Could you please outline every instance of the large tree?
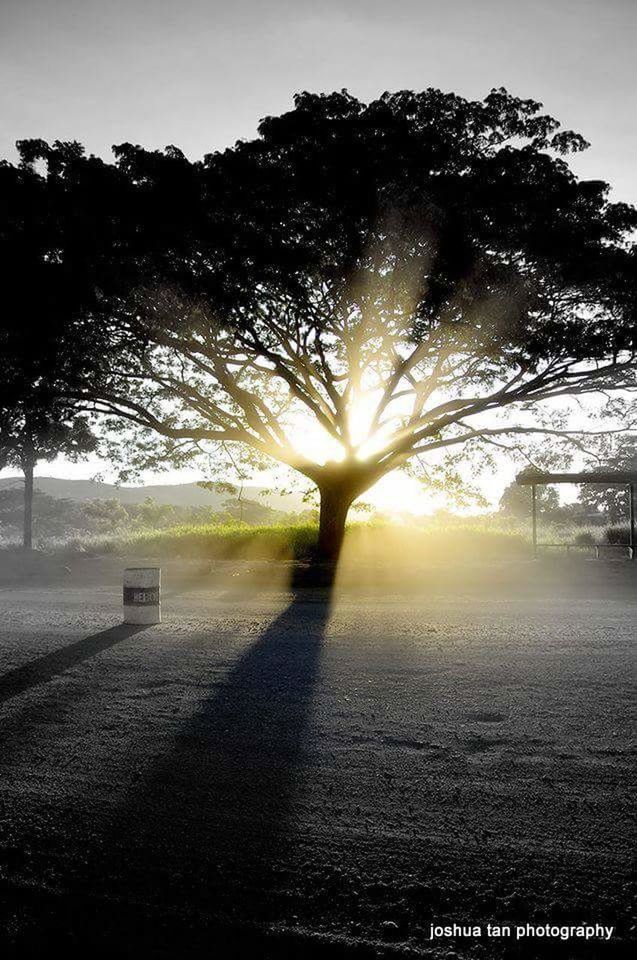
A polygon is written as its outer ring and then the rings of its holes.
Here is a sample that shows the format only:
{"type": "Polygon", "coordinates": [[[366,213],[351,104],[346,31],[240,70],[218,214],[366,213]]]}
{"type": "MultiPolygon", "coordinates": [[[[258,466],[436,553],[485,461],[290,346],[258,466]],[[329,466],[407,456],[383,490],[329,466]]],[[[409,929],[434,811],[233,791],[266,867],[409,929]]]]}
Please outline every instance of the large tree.
{"type": "MultiPolygon", "coordinates": [[[[636,256],[627,239],[637,224],[636,210],[610,201],[606,183],[578,180],[562,157],[587,145],[541,111],[541,104],[497,90],[478,103],[435,90],[387,94],[366,105],[346,93],[297,95],[293,111],[261,121],[258,138],[191,164],[174,146],[160,153],[125,144],[116,149],[116,171],[129,200],[118,245],[135,265],[131,294],[108,298],[111,361],[100,380],[73,394],[90,408],[160,434],[174,448],[236,444],[259,464],[272,458],[300,472],[318,487],[320,498],[319,552],[329,560],[337,557],[350,504],[383,475],[436,452],[482,441],[497,443],[545,431],[561,437],[575,436],[563,421],[549,425],[534,412],[548,400],[636,388],[636,256]],[[332,452],[321,442],[314,451],[298,439],[316,427],[330,440],[332,452]]],[[[71,196],[79,167],[58,163],[56,174],[71,196]]]]}

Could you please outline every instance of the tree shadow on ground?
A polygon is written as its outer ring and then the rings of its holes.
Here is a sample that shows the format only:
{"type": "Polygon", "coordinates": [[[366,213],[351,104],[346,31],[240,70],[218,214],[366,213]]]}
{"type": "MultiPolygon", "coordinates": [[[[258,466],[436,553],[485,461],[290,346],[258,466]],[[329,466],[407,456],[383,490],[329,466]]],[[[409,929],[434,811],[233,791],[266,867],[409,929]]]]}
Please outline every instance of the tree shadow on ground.
{"type": "MultiPolygon", "coordinates": [[[[145,909],[162,916],[160,937],[170,937],[170,930],[189,931],[188,936],[209,927],[266,923],[286,912],[285,856],[294,827],[294,798],[304,765],[310,762],[309,729],[322,647],[330,611],[330,595],[313,602],[296,593],[291,603],[264,631],[221,681],[211,680],[211,690],[173,740],[171,748],[156,761],[117,812],[113,828],[91,855],[90,878],[77,876],[77,895],[81,898],[89,888],[102,903],[116,899],[141,905],[131,918],[117,921],[131,926],[116,932],[120,942],[139,935],[145,909]]],[[[149,935],[154,944],[159,937],[156,927],[149,935]]]]}

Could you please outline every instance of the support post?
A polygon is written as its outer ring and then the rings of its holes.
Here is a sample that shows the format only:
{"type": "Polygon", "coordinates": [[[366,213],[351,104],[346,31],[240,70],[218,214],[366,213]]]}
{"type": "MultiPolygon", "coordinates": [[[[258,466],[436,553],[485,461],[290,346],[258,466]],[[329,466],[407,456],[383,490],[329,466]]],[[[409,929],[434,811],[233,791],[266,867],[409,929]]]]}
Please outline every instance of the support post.
{"type": "Polygon", "coordinates": [[[30,551],[32,547],[33,511],[34,483],[34,468],[35,460],[29,456],[23,464],[24,480],[24,504],[23,527],[23,550],[30,551]]]}
{"type": "Polygon", "coordinates": [[[629,510],[630,516],[629,539],[629,558],[634,561],[636,557],[636,497],[635,484],[631,482],[629,485],[629,510]]]}
{"type": "Polygon", "coordinates": [[[531,488],[532,498],[532,529],[533,551],[534,560],[538,558],[537,535],[537,506],[536,485],[532,484],[531,488]]]}

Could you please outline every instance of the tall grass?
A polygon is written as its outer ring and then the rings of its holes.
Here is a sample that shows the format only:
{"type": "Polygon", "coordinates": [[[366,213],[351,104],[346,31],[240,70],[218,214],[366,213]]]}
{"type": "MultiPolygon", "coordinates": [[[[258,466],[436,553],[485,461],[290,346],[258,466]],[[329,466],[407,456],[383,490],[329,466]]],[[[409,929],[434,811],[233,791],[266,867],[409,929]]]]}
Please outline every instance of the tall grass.
{"type": "Polygon", "coordinates": [[[250,526],[238,523],[197,525],[183,524],[159,530],[145,530],[112,536],[95,536],[72,541],[65,545],[64,550],[70,552],[83,551],[100,554],[143,555],[197,558],[231,559],[249,556],[254,559],[284,559],[309,555],[317,539],[317,527],[313,524],[269,526],[250,526]]]}
{"type": "MultiPolygon", "coordinates": [[[[87,536],[47,546],[65,553],[109,554],[169,558],[242,559],[283,561],[310,557],[317,542],[318,528],[313,523],[252,526],[236,522],[221,524],[182,524],[160,529],[136,530],[115,534],[87,536]]],[[[400,564],[404,559],[455,558],[465,557],[492,558],[529,555],[531,525],[526,521],[505,520],[499,517],[486,515],[466,518],[447,516],[401,525],[374,520],[349,524],[347,529],[346,546],[367,562],[393,557],[400,564]]],[[[580,543],[597,542],[603,538],[603,530],[543,524],[539,529],[539,541],[554,544],[580,543]]]]}
{"type": "MultiPolygon", "coordinates": [[[[314,524],[267,526],[249,526],[236,523],[220,525],[180,525],[160,530],[136,531],[115,536],[96,536],[70,542],[63,547],[64,552],[88,552],[94,554],[108,554],[165,557],[225,559],[284,560],[309,558],[317,542],[319,528],[314,524]]],[[[371,521],[351,524],[347,527],[346,543],[368,560],[391,556],[402,557],[438,557],[520,555],[529,550],[524,536],[513,530],[489,529],[486,524],[469,522],[447,526],[396,525],[371,521]]]]}

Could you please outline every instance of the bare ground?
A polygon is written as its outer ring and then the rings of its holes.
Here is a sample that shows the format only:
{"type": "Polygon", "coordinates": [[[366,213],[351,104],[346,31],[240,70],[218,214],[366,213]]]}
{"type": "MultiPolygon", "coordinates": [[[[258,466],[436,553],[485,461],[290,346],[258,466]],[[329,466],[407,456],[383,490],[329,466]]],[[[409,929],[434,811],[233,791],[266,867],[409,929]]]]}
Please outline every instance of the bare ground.
{"type": "Polygon", "coordinates": [[[601,958],[627,955],[631,933],[629,893],[632,807],[631,649],[637,611],[636,564],[559,561],[423,572],[417,583],[381,587],[368,576],[363,592],[286,591],[273,568],[197,567],[168,570],[162,625],[129,629],[120,625],[120,563],[114,559],[0,572],[0,831],[0,954],[48,957],[55,942],[68,954],[147,957],[529,957],[601,958]],[[611,942],[465,938],[430,941],[430,924],[461,923],[603,923],[616,927],[611,942]]]}

